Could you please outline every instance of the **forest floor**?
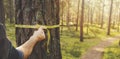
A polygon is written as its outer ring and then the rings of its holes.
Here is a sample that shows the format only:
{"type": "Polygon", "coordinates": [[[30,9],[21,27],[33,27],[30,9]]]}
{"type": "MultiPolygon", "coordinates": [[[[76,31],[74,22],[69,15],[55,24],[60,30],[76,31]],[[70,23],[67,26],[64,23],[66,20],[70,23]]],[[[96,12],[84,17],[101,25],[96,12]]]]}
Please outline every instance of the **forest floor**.
{"type": "MultiPolygon", "coordinates": [[[[104,49],[112,44],[114,41],[119,40],[120,36],[120,35],[117,36],[108,38],[107,37],[105,41],[103,41],[97,45],[90,48],[86,53],[87,54],[85,54],[79,59],[102,59],[104,54],[104,49]]],[[[93,41],[93,43],[94,43],[94,42],[93,41]]]]}

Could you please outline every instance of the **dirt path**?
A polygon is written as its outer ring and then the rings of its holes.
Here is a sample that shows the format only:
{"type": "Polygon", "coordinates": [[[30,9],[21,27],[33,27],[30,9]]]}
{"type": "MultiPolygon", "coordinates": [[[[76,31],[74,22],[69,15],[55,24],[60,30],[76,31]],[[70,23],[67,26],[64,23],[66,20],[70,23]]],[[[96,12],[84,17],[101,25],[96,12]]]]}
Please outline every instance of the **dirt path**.
{"type": "Polygon", "coordinates": [[[107,38],[106,41],[104,41],[97,45],[89,49],[85,55],[84,55],[79,59],[102,59],[102,58],[104,51],[103,53],[104,49],[105,48],[111,45],[111,43],[115,41],[115,40],[119,40],[120,39],[120,35],[115,37],[109,38],[107,38]]]}

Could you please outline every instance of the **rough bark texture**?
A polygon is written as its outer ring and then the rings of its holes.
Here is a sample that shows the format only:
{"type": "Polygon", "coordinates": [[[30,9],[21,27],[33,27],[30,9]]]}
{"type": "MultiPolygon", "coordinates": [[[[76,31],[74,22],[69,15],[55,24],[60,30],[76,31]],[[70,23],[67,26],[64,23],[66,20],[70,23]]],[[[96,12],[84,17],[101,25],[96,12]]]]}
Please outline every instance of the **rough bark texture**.
{"type": "MultiPolygon", "coordinates": [[[[36,24],[47,25],[58,25],[59,23],[59,0],[17,0],[15,1],[16,3],[16,24],[23,24],[32,25],[38,23],[36,24]]],[[[49,29],[50,31],[50,41],[49,48],[48,48],[50,52],[49,54],[47,51],[47,44],[46,46],[47,39],[44,41],[37,43],[36,46],[35,46],[33,51],[29,58],[30,59],[62,59],[60,49],[60,43],[59,28],[52,28],[54,29],[49,29]]],[[[34,29],[30,29],[16,28],[16,32],[17,46],[19,46],[25,42],[25,41],[29,39],[29,38],[33,33],[34,29]]]]}

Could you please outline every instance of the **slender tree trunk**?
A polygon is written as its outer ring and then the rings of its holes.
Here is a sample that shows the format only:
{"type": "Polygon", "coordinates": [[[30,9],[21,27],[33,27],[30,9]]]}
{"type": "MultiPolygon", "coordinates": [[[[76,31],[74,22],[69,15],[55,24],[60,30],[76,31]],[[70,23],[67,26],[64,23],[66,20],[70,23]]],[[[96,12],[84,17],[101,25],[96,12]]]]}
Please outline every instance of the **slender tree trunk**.
{"type": "Polygon", "coordinates": [[[120,25],[120,13],[119,11],[119,15],[118,19],[119,17],[118,22],[118,30],[117,30],[119,33],[120,27],[119,29],[120,25]]]}
{"type": "Polygon", "coordinates": [[[61,6],[62,4],[61,9],[62,7],[61,12],[62,10],[61,14],[62,13],[61,21],[62,19],[61,23],[62,27],[61,28],[61,34],[63,32],[63,28],[64,22],[63,24],[64,14],[63,3],[62,1],[61,6]]]}
{"type": "MultiPolygon", "coordinates": [[[[87,26],[87,34],[89,34],[89,27],[90,15],[90,6],[88,6],[88,15],[87,26]]],[[[90,1],[87,2],[90,4],[90,1]]]]}
{"type": "Polygon", "coordinates": [[[115,24],[116,22],[117,21],[113,21],[112,26],[113,29],[115,29],[115,25],[117,24],[115,24]]]}
{"type": "Polygon", "coordinates": [[[107,35],[110,35],[110,31],[111,25],[112,13],[113,4],[113,0],[111,0],[110,12],[109,18],[108,29],[107,35]]]}
{"type": "Polygon", "coordinates": [[[80,14],[79,10],[80,12],[80,7],[79,9],[80,5],[80,0],[78,0],[78,7],[77,11],[78,9],[77,14],[76,25],[76,31],[78,31],[78,22],[80,14]]]}
{"type": "Polygon", "coordinates": [[[92,8],[91,9],[91,16],[90,20],[92,21],[90,21],[92,26],[93,22],[93,18],[94,12],[92,8]]]}
{"type": "Polygon", "coordinates": [[[103,27],[104,23],[103,19],[104,21],[104,3],[103,1],[103,5],[102,14],[101,25],[101,30],[103,27]]]}
{"type": "Polygon", "coordinates": [[[120,39],[119,41],[119,47],[120,45],[120,39]]]}
{"type": "MultiPolygon", "coordinates": [[[[118,19],[118,32],[120,31],[120,28],[119,28],[120,27],[120,12],[119,12],[119,19],[118,19]]],[[[120,40],[119,40],[119,46],[120,46],[120,40]]],[[[119,8],[120,9],[120,8],[119,8]]],[[[119,11],[120,11],[120,10],[119,11]]]]}
{"type": "Polygon", "coordinates": [[[80,27],[80,41],[83,42],[83,26],[84,22],[83,24],[84,20],[84,0],[82,0],[82,7],[81,14],[80,27]]]}
{"type": "Polygon", "coordinates": [[[5,16],[4,7],[3,0],[0,0],[0,23],[5,24],[5,16]]]}
{"type": "Polygon", "coordinates": [[[87,34],[89,34],[89,15],[90,13],[88,11],[88,16],[87,27],[87,34]]]}
{"type": "Polygon", "coordinates": [[[70,29],[69,23],[70,21],[70,0],[67,0],[68,4],[67,9],[67,19],[66,24],[68,28],[69,31],[70,29]]]}

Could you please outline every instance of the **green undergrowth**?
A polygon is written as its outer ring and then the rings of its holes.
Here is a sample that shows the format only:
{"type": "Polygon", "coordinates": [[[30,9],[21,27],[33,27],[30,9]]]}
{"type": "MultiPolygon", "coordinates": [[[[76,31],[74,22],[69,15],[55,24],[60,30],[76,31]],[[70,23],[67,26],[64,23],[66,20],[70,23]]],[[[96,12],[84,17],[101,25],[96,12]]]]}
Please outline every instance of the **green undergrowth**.
{"type": "Polygon", "coordinates": [[[79,38],[75,38],[70,36],[61,36],[61,47],[62,55],[63,59],[79,59],[81,55],[85,53],[89,47],[90,48],[92,46],[93,46],[99,43],[100,41],[101,40],[93,39],[86,39],[85,42],[81,42],[80,43],[79,38]]]}
{"type": "Polygon", "coordinates": [[[84,55],[89,48],[98,44],[102,41],[106,39],[104,38],[113,37],[119,34],[116,29],[111,29],[111,35],[110,36],[106,35],[107,29],[106,28],[100,29],[100,27],[98,26],[92,25],[94,26],[90,26],[88,30],[88,34],[87,32],[87,28],[85,26],[84,29],[84,42],[80,42],[80,34],[79,30],[77,31],[75,31],[75,27],[71,27],[68,29],[69,28],[64,28],[61,34],[61,47],[62,55],[63,59],[80,59],[81,56],[84,55]]]}
{"type": "Polygon", "coordinates": [[[105,49],[104,55],[103,59],[120,59],[120,50],[119,41],[115,41],[113,44],[105,49]]]}

